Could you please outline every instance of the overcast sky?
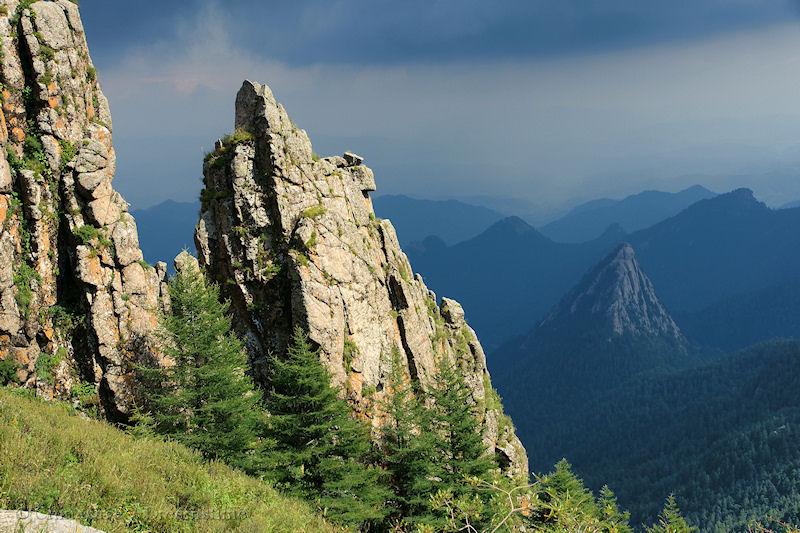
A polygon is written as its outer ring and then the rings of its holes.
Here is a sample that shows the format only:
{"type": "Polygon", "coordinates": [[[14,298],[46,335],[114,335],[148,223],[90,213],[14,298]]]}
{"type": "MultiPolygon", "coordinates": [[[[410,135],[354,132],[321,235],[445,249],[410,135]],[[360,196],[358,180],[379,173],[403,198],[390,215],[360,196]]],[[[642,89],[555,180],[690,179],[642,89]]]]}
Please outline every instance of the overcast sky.
{"type": "Polygon", "coordinates": [[[80,1],[90,47],[104,90],[111,102],[118,159],[117,187],[136,208],[168,199],[193,200],[200,190],[202,154],[232,127],[234,94],[245,78],[268,83],[298,125],[307,130],[319,154],[357,151],[375,171],[380,193],[402,193],[425,197],[503,196],[524,198],[541,211],[601,196],[619,196],[650,188],[677,190],[697,182],[719,191],[747,185],[772,205],[800,199],[800,13],[792,0],[497,0],[387,0],[269,1],[257,0],[128,2],[80,1]]]}

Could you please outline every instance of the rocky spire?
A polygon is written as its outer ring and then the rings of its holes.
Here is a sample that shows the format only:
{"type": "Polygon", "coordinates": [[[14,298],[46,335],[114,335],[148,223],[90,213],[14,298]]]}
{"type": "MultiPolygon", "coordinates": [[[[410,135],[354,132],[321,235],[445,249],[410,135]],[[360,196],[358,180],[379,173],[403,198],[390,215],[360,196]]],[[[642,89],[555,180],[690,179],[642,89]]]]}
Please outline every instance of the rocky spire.
{"type": "Polygon", "coordinates": [[[236,323],[247,342],[255,377],[262,380],[268,369],[268,354],[284,352],[294,326],[305,327],[333,378],[358,414],[377,426],[381,425],[380,400],[390,393],[387,381],[394,351],[404,360],[409,377],[424,387],[431,383],[439,357],[447,357],[461,365],[473,394],[475,413],[483,425],[486,445],[495,451],[508,474],[526,474],[527,457],[490,384],[483,349],[466,321],[460,304],[443,298],[440,307],[419,276],[415,276],[389,221],[375,218],[369,194],[376,189],[373,173],[356,154],[319,158],[313,151],[307,134],[294,124],[266,86],[246,81],[236,97],[235,132],[219,142],[205,160],[201,217],[195,234],[201,263],[231,301],[236,323]]]}
{"type": "Polygon", "coordinates": [[[144,264],[134,221],[123,198],[112,188],[115,163],[109,105],[99,86],[96,71],[90,59],[77,4],[67,0],[39,1],[1,0],[0,5],[0,80],[2,84],[2,112],[0,116],[0,144],[6,157],[0,157],[0,359],[14,358],[19,365],[18,378],[27,386],[36,387],[41,395],[67,397],[78,382],[96,385],[104,412],[112,418],[122,419],[130,412],[130,362],[150,350],[148,336],[155,326],[160,284],[165,274],[164,264],[155,269],[144,264]]]}
{"type": "Polygon", "coordinates": [[[665,339],[685,347],[686,341],[679,328],[660,301],[650,280],[641,268],[635,256],[634,250],[630,244],[623,243],[589,272],[564,298],[551,312],[539,326],[538,331],[540,336],[552,329],[563,329],[567,327],[575,334],[586,328],[604,332],[608,337],[629,335],[665,339]]]}

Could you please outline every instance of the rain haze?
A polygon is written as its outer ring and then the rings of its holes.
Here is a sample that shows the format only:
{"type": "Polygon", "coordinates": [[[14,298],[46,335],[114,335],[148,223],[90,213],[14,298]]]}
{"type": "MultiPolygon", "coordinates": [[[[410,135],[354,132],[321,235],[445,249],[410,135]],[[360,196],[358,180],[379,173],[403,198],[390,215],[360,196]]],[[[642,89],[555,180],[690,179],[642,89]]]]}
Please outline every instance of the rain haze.
{"type": "Polygon", "coordinates": [[[691,2],[621,1],[502,2],[452,1],[422,2],[262,2],[253,0],[128,3],[82,0],[84,24],[103,87],[111,102],[118,159],[116,186],[135,208],[147,207],[167,199],[192,201],[201,189],[201,157],[232,125],[233,99],[244,78],[268,83],[323,156],[351,150],[363,155],[378,177],[379,194],[398,193],[427,198],[505,197],[522,199],[541,217],[581,201],[604,196],[617,197],[647,189],[676,190],[698,183],[719,192],[746,185],[771,206],[800,199],[800,22],[794,1],[704,0],[691,2]]]}

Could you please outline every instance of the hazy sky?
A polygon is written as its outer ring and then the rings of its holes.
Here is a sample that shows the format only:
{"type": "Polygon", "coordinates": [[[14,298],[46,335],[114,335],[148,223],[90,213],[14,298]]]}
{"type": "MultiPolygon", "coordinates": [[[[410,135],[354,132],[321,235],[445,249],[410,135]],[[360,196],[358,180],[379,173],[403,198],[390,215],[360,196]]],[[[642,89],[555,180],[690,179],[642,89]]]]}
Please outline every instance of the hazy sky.
{"type": "Polygon", "coordinates": [[[348,148],[364,156],[376,173],[380,193],[403,193],[425,197],[503,196],[524,198],[543,211],[567,203],[603,196],[619,196],[651,187],[674,191],[697,182],[719,191],[747,185],[772,205],[800,198],[800,11],[791,0],[525,0],[515,2],[475,0],[336,0],[322,1],[194,0],[143,2],[80,1],[92,54],[104,89],[111,102],[118,159],[117,187],[136,208],[168,199],[192,200],[200,189],[202,154],[232,127],[234,95],[244,78],[268,83],[298,125],[307,130],[319,154],[341,153],[348,148]]]}

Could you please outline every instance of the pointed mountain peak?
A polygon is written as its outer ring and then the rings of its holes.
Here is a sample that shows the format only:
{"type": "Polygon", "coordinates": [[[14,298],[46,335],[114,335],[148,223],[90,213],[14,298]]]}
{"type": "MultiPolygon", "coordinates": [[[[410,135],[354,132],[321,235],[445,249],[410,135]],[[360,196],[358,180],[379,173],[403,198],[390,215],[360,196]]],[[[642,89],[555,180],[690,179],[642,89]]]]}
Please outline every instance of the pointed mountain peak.
{"type": "Polygon", "coordinates": [[[504,233],[512,233],[517,235],[521,235],[531,233],[537,233],[536,229],[521,218],[517,216],[509,216],[493,224],[487,231],[501,231],[504,233]]]}
{"type": "Polygon", "coordinates": [[[632,263],[634,266],[638,264],[635,258],[635,252],[633,248],[629,243],[625,242],[620,244],[606,259],[607,262],[608,259],[613,257],[612,262],[632,263]]]}
{"type": "Polygon", "coordinates": [[[675,322],[660,301],[650,280],[639,265],[633,247],[626,242],[617,247],[586,275],[576,287],[571,290],[542,323],[539,328],[542,333],[550,330],[595,331],[608,338],[627,335],[656,337],[683,345],[687,342],[675,322]]]}
{"type": "Polygon", "coordinates": [[[516,239],[523,238],[525,242],[529,245],[533,243],[552,243],[550,239],[541,233],[527,222],[518,216],[509,216],[496,222],[474,239],[484,242],[505,242],[511,239],[516,239]]]}
{"type": "Polygon", "coordinates": [[[444,358],[455,363],[464,359],[465,379],[476,405],[484,406],[478,421],[490,453],[498,455],[510,476],[527,476],[527,456],[513,430],[495,423],[502,415],[500,402],[486,402],[491,393],[483,349],[457,303],[444,299],[440,308],[420,276],[415,275],[390,220],[376,217],[369,194],[377,189],[374,174],[361,157],[351,152],[320,158],[315,155],[307,132],[297,127],[267,86],[247,81],[236,97],[234,133],[223,138],[204,161],[204,195],[195,235],[199,262],[230,303],[235,325],[247,342],[253,379],[262,385],[267,382],[271,353],[285,353],[297,325],[304,329],[331,377],[331,383],[341,391],[354,413],[378,427],[384,422],[374,408],[394,393],[383,370],[387,352],[397,353],[403,375],[421,391],[434,387],[438,361],[444,358]]]}

